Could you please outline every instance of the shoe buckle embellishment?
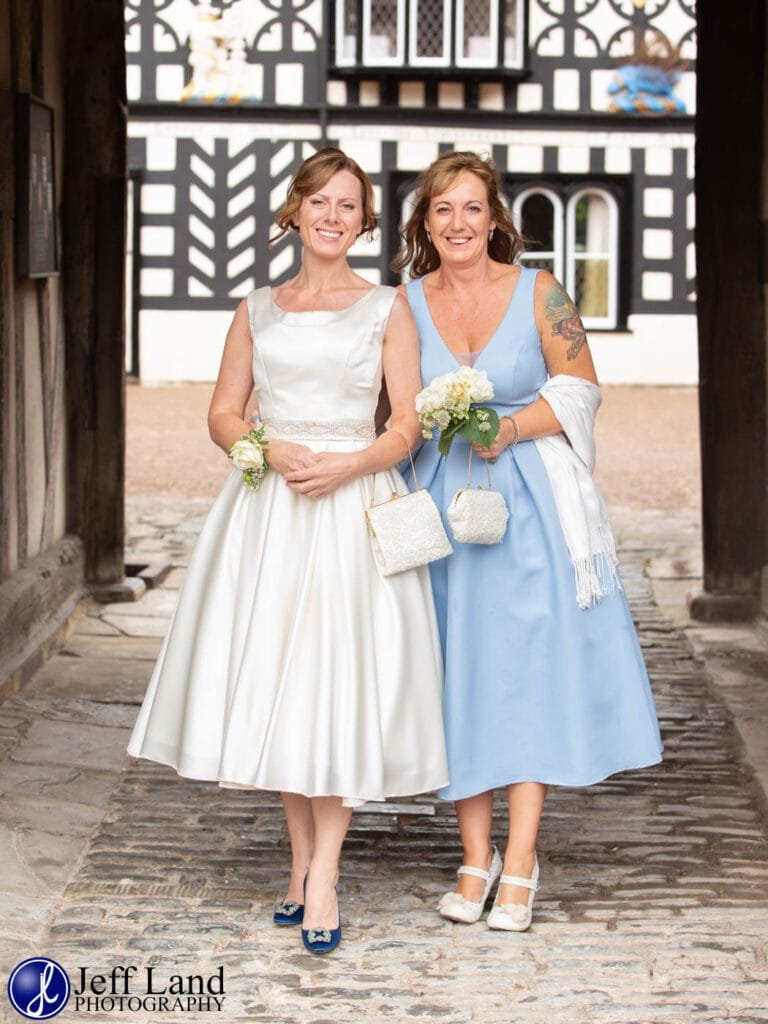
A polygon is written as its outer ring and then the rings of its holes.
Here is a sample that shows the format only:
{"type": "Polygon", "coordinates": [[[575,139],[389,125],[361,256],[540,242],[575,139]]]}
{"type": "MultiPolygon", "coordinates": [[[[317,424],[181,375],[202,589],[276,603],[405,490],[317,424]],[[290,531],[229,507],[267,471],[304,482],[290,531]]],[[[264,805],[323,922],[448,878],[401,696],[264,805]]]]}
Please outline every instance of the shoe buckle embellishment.
{"type": "Polygon", "coordinates": [[[297,912],[301,905],[299,903],[291,901],[283,901],[278,908],[278,912],[286,916],[290,916],[297,912]]]}
{"type": "Polygon", "coordinates": [[[309,943],[316,943],[321,942],[326,943],[330,943],[331,939],[331,933],[329,929],[321,928],[317,929],[313,928],[308,930],[307,936],[309,943]]]}

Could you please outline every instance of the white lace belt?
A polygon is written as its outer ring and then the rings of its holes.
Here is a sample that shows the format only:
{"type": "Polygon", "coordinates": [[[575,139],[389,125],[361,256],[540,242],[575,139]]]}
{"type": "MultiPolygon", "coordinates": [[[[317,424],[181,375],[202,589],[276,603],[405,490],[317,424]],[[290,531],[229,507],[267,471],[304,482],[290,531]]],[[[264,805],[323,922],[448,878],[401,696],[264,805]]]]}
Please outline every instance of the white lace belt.
{"type": "Polygon", "coordinates": [[[307,420],[288,420],[265,418],[263,422],[269,436],[284,439],[293,439],[356,440],[373,442],[376,438],[374,421],[361,419],[346,419],[317,421],[307,420]]]}

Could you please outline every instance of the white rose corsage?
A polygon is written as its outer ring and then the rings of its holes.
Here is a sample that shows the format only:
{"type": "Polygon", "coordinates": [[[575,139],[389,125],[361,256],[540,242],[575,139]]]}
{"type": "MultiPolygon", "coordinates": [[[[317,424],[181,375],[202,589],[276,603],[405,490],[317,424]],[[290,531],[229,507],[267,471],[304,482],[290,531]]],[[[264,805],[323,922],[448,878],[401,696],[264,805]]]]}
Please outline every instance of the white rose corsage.
{"type": "Polygon", "coordinates": [[[268,442],[264,432],[264,427],[260,426],[251,430],[232,445],[228,452],[228,456],[236,469],[242,471],[244,483],[254,491],[258,490],[269,468],[265,453],[268,442]]]}

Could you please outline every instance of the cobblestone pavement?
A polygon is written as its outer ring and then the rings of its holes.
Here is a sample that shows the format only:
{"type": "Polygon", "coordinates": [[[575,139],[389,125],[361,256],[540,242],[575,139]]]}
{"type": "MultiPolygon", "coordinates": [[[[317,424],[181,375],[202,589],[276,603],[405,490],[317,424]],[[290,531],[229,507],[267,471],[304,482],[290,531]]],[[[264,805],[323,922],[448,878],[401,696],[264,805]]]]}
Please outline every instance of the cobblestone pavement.
{"type": "MultiPolygon", "coordinates": [[[[25,955],[41,952],[62,962],[76,978],[81,967],[106,976],[116,964],[139,967],[132,991],[143,996],[146,967],[164,981],[172,974],[213,976],[223,966],[225,997],[222,1011],[193,1009],[178,1019],[279,1024],[402,1024],[409,1021],[503,1024],[673,1024],[768,1021],[768,840],[764,798],[748,764],[726,698],[685,636],[658,608],[650,577],[685,576],[669,539],[624,539],[623,575],[650,671],[666,744],[664,765],[620,776],[586,790],[555,789],[548,799],[540,842],[542,886],[530,932],[505,935],[443,921],[433,909],[437,896],[451,885],[460,855],[452,806],[427,797],[357,810],[345,849],[340,896],[345,935],[341,950],[325,959],[303,953],[297,931],[272,927],[271,908],[285,881],[287,839],[276,796],[179,780],[169,768],[128,760],[123,751],[207,503],[132,502],[130,506],[130,544],[139,562],[169,557],[175,567],[162,585],[134,604],[93,606],[81,617],[63,653],[45,666],[26,690],[0,705],[0,834],[5,868],[0,906],[2,968],[7,972],[25,955]]],[[[56,1020],[154,1021],[171,1019],[161,1010],[114,1009],[75,1012],[73,1002],[56,1020]]],[[[757,646],[748,653],[758,673],[765,667],[765,652],[757,646]]],[[[2,1020],[19,1020],[2,996],[2,1020]]],[[[503,835],[504,809],[498,805],[499,835],[503,835]]]]}

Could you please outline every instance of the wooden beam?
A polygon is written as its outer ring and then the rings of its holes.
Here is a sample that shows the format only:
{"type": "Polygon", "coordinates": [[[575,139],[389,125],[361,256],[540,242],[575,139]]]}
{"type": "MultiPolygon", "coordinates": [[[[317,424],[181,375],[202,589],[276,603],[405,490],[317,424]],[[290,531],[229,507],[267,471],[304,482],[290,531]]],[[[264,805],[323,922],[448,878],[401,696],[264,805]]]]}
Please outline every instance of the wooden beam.
{"type": "Polygon", "coordinates": [[[45,658],[47,651],[83,596],[83,557],[82,546],[78,538],[65,537],[15,571],[10,578],[0,583],[0,700],[19,689],[45,658]]]}
{"type": "Polygon", "coordinates": [[[58,314],[52,327],[50,306],[52,289],[49,281],[37,281],[38,315],[40,350],[40,357],[43,385],[44,423],[44,447],[46,472],[44,506],[42,528],[42,550],[49,546],[53,539],[62,432],[60,425],[64,420],[64,332],[61,288],[56,289],[58,314]]]}
{"type": "Polygon", "coordinates": [[[123,578],[124,515],[123,511],[124,447],[124,335],[123,300],[127,163],[124,31],[122,0],[64,0],[65,49],[65,102],[63,247],[67,360],[66,379],[68,415],[68,528],[84,539],[86,578],[93,583],[109,583],[123,578]]]}
{"type": "Polygon", "coordinates": [[[0,90],[0,450],[3,454],[0,464],[0,582],[9,575],[16,559],[11,556],[11,544],[15,550],[16,540],[11,533],[12,513],[12,469],[16,459],[11,459],[12,417],[13,364],[15,345],[14,309],[14,215],[15,198],[14,143],[15,106],[13,93],[0,90]]]}
{"type": "Polygon", "coordinates": [[[726,18],[718,5],[698,5],[698,27],[696,177],[696,234],[702,464],[702,513],[705,592],[691,606],[692,614],[709,619],[749,616],[757,609],[762,571],[768,560],[766,533],[768,444],[767,438],[765,313],[761,276],[760,201],[762,182],[766,13],[763,0],[746,0],[730,7],[726,18]]]}
{"type": "Polygon", "coordinates": [[[27,468],[26,429],[26,345],[23,289],[17,286],[14,291],[14,342],[15,394],[14,398],[15,454],[17,536],[17,558],[19,563],[23,563],[27,558],[29,547],[27,468]]]}

